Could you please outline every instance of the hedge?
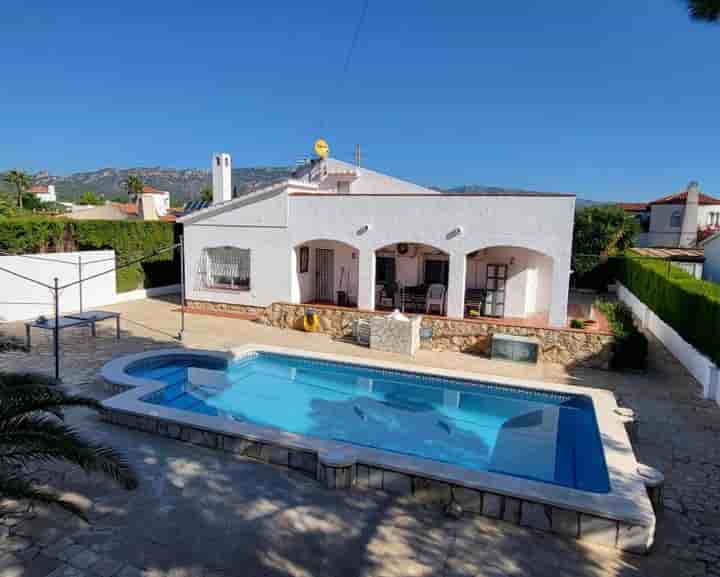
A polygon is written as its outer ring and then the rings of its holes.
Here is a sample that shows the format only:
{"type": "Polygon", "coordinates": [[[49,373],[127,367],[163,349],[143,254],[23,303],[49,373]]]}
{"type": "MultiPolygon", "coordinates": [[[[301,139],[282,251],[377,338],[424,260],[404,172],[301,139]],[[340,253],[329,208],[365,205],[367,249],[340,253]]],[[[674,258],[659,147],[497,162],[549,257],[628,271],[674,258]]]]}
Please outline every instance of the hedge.
{"type": "MultiPolygon", "coordinates": [[[[173,244],[176,238],[175,224],[166,222],[90,220],[81,221],[41,218],[9,218],[0,220],[0,251],[15,254],[61,252],[80,250],[115,250],[118,265],[125,263],[173,244]]],[[[118,292],[179,283],[179,264],[177,251],[168,251],[137,264],[118,270],[116,274],[118,292]]]]}
{"type": "Polygon", "coordinates": [[[717,364],[720,364],[720,285],[706,281],[699,280],[682,270],[666,261],[655,261],[624,258],[617,261],[617,269],[618,279],[638,298],[687,341],[717,364]]]}

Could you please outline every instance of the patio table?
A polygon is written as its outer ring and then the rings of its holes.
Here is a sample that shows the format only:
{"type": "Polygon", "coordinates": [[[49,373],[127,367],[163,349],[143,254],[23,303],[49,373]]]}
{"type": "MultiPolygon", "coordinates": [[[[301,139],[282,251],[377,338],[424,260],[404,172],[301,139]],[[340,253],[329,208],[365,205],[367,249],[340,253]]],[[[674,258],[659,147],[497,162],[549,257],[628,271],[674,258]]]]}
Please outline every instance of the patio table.
{"type": "MultiPolygon", "coordinates": [[[[120,340],[120,313],[105,311],[87,311],[58,317],[57,325],[58,331],[67,328],[78,326],[90,326],[92,336],[96,337],[96,323],[107,319],[114,318],[116,322],[116,339],[120,340]]],[[[56,318],[51,318],[44,321],[34,320],[25,322],[26,334],[26,345],[29,349],[31,345],[31,329],[36,328],[48,330],[55,330],[56,318]]]]}

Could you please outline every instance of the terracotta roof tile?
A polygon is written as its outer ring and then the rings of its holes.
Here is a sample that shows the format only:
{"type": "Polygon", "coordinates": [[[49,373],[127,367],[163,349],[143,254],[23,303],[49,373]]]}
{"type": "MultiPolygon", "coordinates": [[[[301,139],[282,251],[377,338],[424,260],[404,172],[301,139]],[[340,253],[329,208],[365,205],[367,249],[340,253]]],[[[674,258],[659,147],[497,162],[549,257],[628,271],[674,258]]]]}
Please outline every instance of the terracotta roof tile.
{"type": "Polygon", "coordinates": [[[627,203],[616,203],[616,205],[626,211],[631,212],[639,212],[644,211],[648,209],[648,204],[640,202],[631,202],[627,203]]]}
{"type": "Polygon", "coordinates": [[[148,185],[144,185],[143,188],[143,193],[158,193],[165,192],[148,185]]]}
{"type": "Polygon", "coordinates": [[[131,203],[112,203],[112,206],[116,208],[122,212],[129,215],[139,215],[139,208],[137,204],[131,203]]]}
{"type": "MultiPolygon", "coordinates": [[[[687,191],[683,191],[683,192],[666,196],[649,203],[649,205],[685,204],[687,196],[687,191]]],[[[720,199],[715,198],[700,192],[699,197],[699,205],[720,205],[720,199]]]]}
{"type": "Polygon", "coordinates": [[[28,191],[28,192],[33,193],[49,193],[48,186],[40,185],[39,185],[31,187],[28,191]]]}

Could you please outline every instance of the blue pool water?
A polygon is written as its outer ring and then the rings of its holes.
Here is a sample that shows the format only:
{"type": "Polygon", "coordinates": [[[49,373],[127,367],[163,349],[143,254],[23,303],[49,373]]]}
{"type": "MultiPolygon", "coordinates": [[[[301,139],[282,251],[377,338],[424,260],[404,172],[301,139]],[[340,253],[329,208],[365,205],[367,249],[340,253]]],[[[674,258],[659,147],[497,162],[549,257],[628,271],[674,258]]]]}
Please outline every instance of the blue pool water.
{"type": "Polygon", "coordinates": [[[171,357],[132,365],[127,372],[135,376],[163,381],[167,386],[142,400],[151,403],[273,427],[309,436],[340,441],[440,461],[472,469],[492,471],[598,493],[609,492],[609,480],[592,403],[588,397],[532,391],[489,384],[260,352],[229,363],[196,357],[171,357]]]}

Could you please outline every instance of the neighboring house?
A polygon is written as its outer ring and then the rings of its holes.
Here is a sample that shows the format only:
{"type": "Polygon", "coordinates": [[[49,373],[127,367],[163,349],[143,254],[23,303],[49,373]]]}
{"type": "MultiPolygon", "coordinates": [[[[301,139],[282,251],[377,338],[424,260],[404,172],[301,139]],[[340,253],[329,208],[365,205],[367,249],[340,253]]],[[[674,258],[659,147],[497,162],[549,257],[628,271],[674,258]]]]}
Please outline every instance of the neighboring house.
{"type": "Polygon", "coordinates": [[[704,239],[700,244],[704,251],[705,263],[703,278],[710,281],[720,284],[720,230],[714,234],[704,239]]]}
{"type": "Polygon", "coordinates": [[[276,302],[335,304],[367,310],[399,308],[409,311],[434,312],[457,318],[474,313],[486,316],[521,318],[562,328],[566,323],[575,196],[568,194],[507,192],[476,194],[447,194],[333,159],[316,160],[295,172],[291,178],[232,200],[230,155],[218,154],[213,157],[213,206],[183,216],[187,299],[239,307],[266,307],[276,302]]]}
{"type": "Polygon", "coordinates": [[[620,207],[638,219],[646,232],[639,240],[638,245],[649,247],[692,247],[697,246],[698,241],[716,231],[720,231],[720,200],[699,191],[697,183],[691,182],[685,191],[663,197],[648,203],[617,203],[620,207]]]}
{"type": "Polygon", "coordinates": [[[49,185],[40,185],[31,187],[28,192],[34,195],[39,201],[44,202],[57,202],[55,187],[52,183],[49,185]]]}
{"type": "Polygon", "coordinates": [[[64,215],[64,218],[69,218],[73,220],[122,220],[137,219],[137,206],[132,204],[128,205],[119,203],[107,203],[103,205],[72,205],[71,212],[64,215]],[[130,207],[133,209],[131,213],[130,207]]]}
{"type": "Polygon", "coordinates": [[[111,202],[96,206],[85,206],[73,205],[71,213],[65,216],[75,220],[89,220],[93,219],[106,220],[150,220],[175,221],[176,216],[170,207],[170,193],[166,191],[161,191],[149,186],[144,186],[142,195],[139,195],[135,202],[121,203],[111,202]]]}
{"type": "Polygon", "coordinates": [[[166,191],[162,191],[150,186],[146,185],[143,188],[142,202],[147,202],[147,198],[151,197],[154,205],[154,209],[158,217],[162,217],[168,214],[170,210],[170,192],[166,191]]]}

